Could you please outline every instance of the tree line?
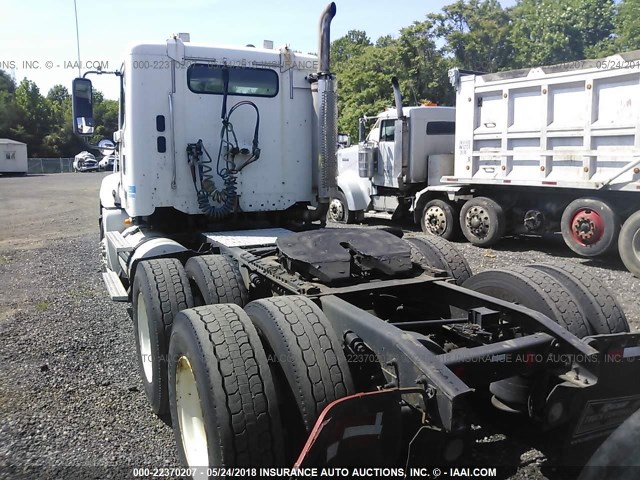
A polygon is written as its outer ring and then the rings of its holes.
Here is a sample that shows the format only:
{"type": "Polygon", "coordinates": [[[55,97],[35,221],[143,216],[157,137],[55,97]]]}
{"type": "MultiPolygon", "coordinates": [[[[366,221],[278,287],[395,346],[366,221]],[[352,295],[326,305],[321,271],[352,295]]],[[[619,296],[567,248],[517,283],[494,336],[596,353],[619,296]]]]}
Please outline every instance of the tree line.
{"type": "MultiPolygon", "coordinates": [[[[427,14],[425,19],[401,29],[397,36],[386,35],[373,42],[364,31],[354,29],[332,43],[332,69],[337,73],[339,84],[339,130],[356,138],[358,118],[364,115],[374,115],[393,104],[391,78],[398,75],[405,103],[414,105],[429,101],[442,105],[453,105],[454,92],[448,81],[448,70],[453,67],[489,72],[553,64],[588,58],[594,58],[640,48],[640,0],[518,0],[513,7],[503,8],[498,0],[457,0],[436,13],[427,14]]],[[[83,143],[72,133],[70,93],[64,85],[55,85],[44,97],[34,82],[24,78],[18,85],[7,73],[0,70],[0,138],[10,138],[27,143],[30,157],[71,157],[83,149],[83,143]]],[[[117,128],[118,101],[105,99],[100,92],[94,91],[94,119],[97,126],[93,141],[109,138],[117,128]]]]}
{"type": "Polygon", "coordinates": [[[374,41],[363,31],[354,29],[332,43],[332,68],[338,76],[339,130],[357,138],[358,117],[376,114],[393,104],[391,77],[398,76],[405,104],[414,105],[431,102],[441,105],[453,105],[455,93],[448,80],[448,70],[453,67],[483,72],[491,72],[555,64],[590,58],[596,58],[640,48],[640,0],[518,0],[514,6],[504,9],[498,0],[458,0],[442,8],[441,12],[426,15],[425,19],[401,29],[397,37],[383,36],[374,41]]]}
{"type": "MultiPolygon", "coordinates": [[[[9,138],[26,143],[29,157],[36,158],[57,157],[70,158],[85,149],[84,142],[74,135],[72,129],[72,115],[71,96],[66,86],[54,85],[44,97],[35,83],[25,78],[17,85],[13,78],[0,69],[0,138],[9,138]]],[[[91,143],[95,143],[104,138],[111,138],[113,133],[118,127],[118,101],[106,99],[100,91],[94,91],[94,117],[97,127],[91,143]]]]}

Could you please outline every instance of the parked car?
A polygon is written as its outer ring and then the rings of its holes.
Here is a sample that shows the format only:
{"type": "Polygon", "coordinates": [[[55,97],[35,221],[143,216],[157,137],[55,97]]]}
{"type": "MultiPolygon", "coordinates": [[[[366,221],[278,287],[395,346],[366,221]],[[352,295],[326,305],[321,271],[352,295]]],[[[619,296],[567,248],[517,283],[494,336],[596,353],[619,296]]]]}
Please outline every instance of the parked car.
{"type": "Polygon", "coordinates": [[[87,151],[83,151],[74,157],[73,168],[74,172],[99,171],[99,166],[98,161],[96,160],[94,155],[87,151]]]}
{"type": "Polygon", "coordinates": [[[103,157],[99,162],[99,169],[102,170],[110,170],[112,171],[117,160],[116,155],[113,153],[103,157]]]}

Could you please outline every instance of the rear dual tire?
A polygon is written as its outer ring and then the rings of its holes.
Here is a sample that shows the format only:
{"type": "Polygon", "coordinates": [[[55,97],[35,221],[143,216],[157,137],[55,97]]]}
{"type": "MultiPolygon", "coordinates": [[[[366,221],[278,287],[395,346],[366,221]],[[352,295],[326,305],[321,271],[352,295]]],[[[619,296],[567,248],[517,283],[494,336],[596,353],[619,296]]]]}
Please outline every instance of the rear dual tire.
{"type": "MultiPolygon", "coordinates": [[[[589,335],[628,332],[629,327],[621,307],[611,293],[598,281],[583,269],[569,265],[559,266],[538,264],[520,268],[486,271],[472,277],[464,283],[463,287],[518,304],[539,312],[545,315],[579,338],[589,335]]],[[[515,376],[491,383],[489,391],[497,398],[498,404],[514,410],[526,411],[530,396],[534,389],[533,377],[528,376],[515,376]]]]}
{"type": "Polygon", "coordinates": [[[341,345],[324,313],[308,298],[301,296],[281,296],[254,301],[248,304],[245,311],[233,304],[208,305],[179,312],[174,323],[169,354],[169,392],[172,421],[180,460],[190,467],[223,466],[230,467],[283,465],[294,462],[317,419],[326,406],[338,399],[354,393],[353,381],[341,345]]]}
{"type": "Polygon", "coordinates": [[[235,304],[209,305],[183,311],[176,316],[169,352],[169,393],[172,421],[180,460],[190,468],[216,466],[265,467],[283,464],[282,431],[276,391],[266,356],[255,328],[246,313],[235,304]]]}
{"type": "Polygon", "coordinates": [[[456,285],[460,285],[470,278],[472,274],[470,266],[464,257],[455,247],[452,243],[444,239],[434,235],[407,235],[402,238],[409,243],[412,249],[412,261],[417,262],[422,262],[434,268],[446,271],[449,277],[453,278],[456,285]]]}
{"type": "Polygon", "coordinates": [[[167,258],[142,261],[137,265],[132,291],[134,328],[140,374],[146,395],[155,414],[162,415],[168,413],[167,360],[170,336],[174,318],[179,311],[193,306],[193,300],[187,277],[181,263],[176,259],[167,258]]]}

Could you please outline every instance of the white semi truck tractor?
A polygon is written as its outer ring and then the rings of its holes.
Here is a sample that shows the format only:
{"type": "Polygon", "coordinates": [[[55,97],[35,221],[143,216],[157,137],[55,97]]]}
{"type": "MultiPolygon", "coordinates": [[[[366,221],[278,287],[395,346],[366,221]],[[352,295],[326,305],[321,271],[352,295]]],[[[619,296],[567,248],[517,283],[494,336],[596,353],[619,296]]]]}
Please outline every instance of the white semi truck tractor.
{"type": "MultiPolygon", "coordinates": [[[[121,84],[119,131],[114,135],[119,159],[113,174],[104,178],[100,191],[100,229],[105,283],[112,300],[131,303],[139,372],[150,407],[157,415],[170,415],[184,476],[296,476],[295,470],[261,471],[266,467],[354,466],[399,467],[457,461],[473,450],[474,426],[490,401],[540,430],[551,430],[550,443],[566,462],[577,464],[640,405],[640,384],[629,380],[640,375],[640,334],[632,334],[615,298],[585,272],[579,279],[572,268],[535,265],[510,271],[491,271],[472,276],[465,259],[444,239],[382,230],[321,228],[336,181],[336,80],[329,66],[330,23],[337,10],[333,2],[321,13],[318,56],[301,55],[290,49],[216,47],[193,44],[181,33],[162,43],[137,45],[129,51],[117,75],[121,84]],[[610,354],[626,361],[608,362],[610,354]]],[[[91,80],[81,77],[73,82],[73,122],[76,133],[88,137],[94,129],[91,80]]]]}
{"type": "MultiPolygon", "coordinates": [[[[578,61],[560,65],[489,74],[475,74],[454,69],[449,74],[456,91],[455,132],[438,149],[429,131],[412,126],[413,116],[399,113],[380,115],[365,144],[338,152],[341,157],[360,155],[360,182],[350,173],[343,173],[343,162],[339,162],[339,191],[328,218],[339,221],[353,221],[366,209],[387,210],[400,206],[398,213],[410,210],[424,232],[452,239],[461,231],[469,241],[479,246],[492,246],[505,235],[524,234],[537,235],[559,231],[568,246],[579,255],[592,257],[617,249],[627,268],[640,277],[640,108],[640,50],[597,60],[578,61]],[[406,128],[410,135],[397,136],[390,144],[385,134],[389,129],[406,128]],[[427,173],[417,178],[410,173],[424,169],[427,173]],[[397,179],[399,185],[387,185],[387,178],[397,179]]],[[[396,84],[396,103],[401,100],[396,84]]],[[[422,107],[418,111],[432,110],[422,107]]]]}

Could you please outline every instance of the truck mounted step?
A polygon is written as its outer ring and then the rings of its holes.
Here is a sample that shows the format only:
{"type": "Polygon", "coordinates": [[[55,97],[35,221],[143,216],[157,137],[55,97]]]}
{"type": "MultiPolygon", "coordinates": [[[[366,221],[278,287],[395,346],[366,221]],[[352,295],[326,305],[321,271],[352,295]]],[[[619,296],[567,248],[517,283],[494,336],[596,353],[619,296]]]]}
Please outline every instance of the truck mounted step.
{"type": "Polygon", "coordinates": [[[121,282],[118,276],[113,270],[108,270],[102,273],[103,279],[106,286],[111,299],[114,301],[120,301],[124,302],[128,301],[128,294],[121,282]]]}
{"type": "Polygon", "coordinates": [[[117,253],[124,252],[129,252],[133,250],[133,248],[126,239],[120,232],[116,231],[111,231],[106,233],[106,237],[108,242],[116,249],[117,253]]]}

